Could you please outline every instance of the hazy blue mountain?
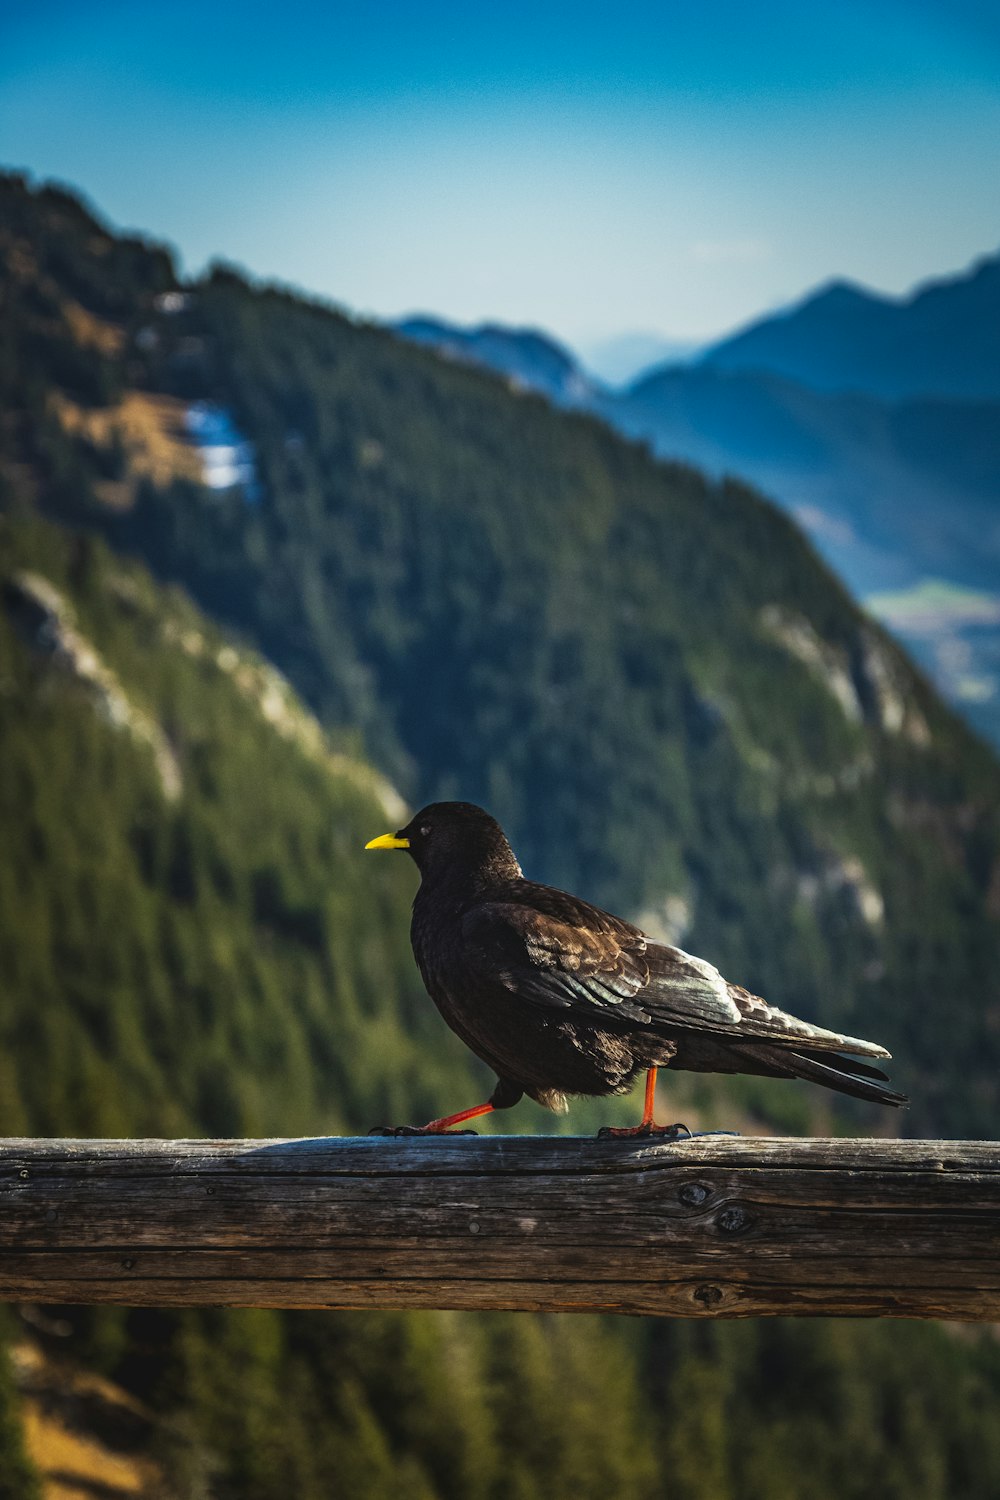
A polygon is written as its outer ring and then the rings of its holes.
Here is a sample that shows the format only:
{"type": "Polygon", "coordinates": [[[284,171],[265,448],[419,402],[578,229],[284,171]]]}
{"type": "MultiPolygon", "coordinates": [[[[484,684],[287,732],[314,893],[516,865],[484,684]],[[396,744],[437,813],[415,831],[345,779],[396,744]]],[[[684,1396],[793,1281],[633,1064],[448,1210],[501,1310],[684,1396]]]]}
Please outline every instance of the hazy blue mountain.
{"type": "Polygon", "coordinates": [[[751,480],[792,513],[857,596],[879,613],[972,724],[1000,744],[1000,339],[1000,257],[983,260],[968,273],[925,285],[903,300],[889,299],[839,281],[714,346],[695,362],[672,359],[616,391],[590,380],[568,351],[543,335],[488,325],[468,332],[428,317],[401,326],[406,335],[449,356],[485,366],[561,405],[587,408],[628,434],[648,441],[658,455],[690,461],[716,475],[738,474],[751,480]]]}
{"type": "Polygon", "coordinates": [[[685,363],[694,359],[700,347],[692,341],[672,340],[651,332],[630,332],[579,345],[580,354],[586,368],[600,380],[613,387],[633,383],[655,367],[668,363],[685,363]]]}
{"type": "Polygon", "coordinates": [[[982,259],[965,273],[929,282],[902,299],[884,297],[851,283],[836,280],[786,311],[764,318],[706,350],[701,362],[725,371],[769,371],[822,390],[863,392],[889,398],[931,395],[979,399],[1000,398],[1000,255],[982,259]]]}
{"type": "Polygon", "coordinates": [[[1000,402],[927,397],[891,402],[869,394],[820,392],[773,374],[698,366],[658,370],[602,409],[616,426],[650,442],[657,454],[685,459],[716,474],[739,473],[764,489],[797,519],[859,598],[869,601],[976,727],[1000,743],[1000,402]],[[923,608],[924,589],[936,581],[935,608],[923,608]],[[895,601],[888,613],[881,612],[880,601],[888,592],[895,601]],[[915,590],[911,605],[901,598],[915,590]]]}
{"type": "Polygon", "coordinates": [[[534,391],[565,407],[590,407],[597,398],[599,387],[583,370],[572,354],[551,337],[537,330],[509,328],[499,324],[484,324],[467,330],[443,320],[421,316],[405,319],[394,325],[395,331],[412,341],[433,348],[446,357],[490,369],[505,376],[513,387],[534,391]]]}
{"type": "Polygon", "coordinates": [[[930,573],[942,573],[969,587],[990,588],[1000,576],[1000,402],[961,402],[927,398],[893,403],[867,395],[818,393],[778,376],[722,371],[700,366],[660,370],[634,386],[615,406],[616,423],[653,441],[658,451],[688,460],[717,473],[737,471],[766,488],[803,518],[859,594],[909,584],[930,573]]]}

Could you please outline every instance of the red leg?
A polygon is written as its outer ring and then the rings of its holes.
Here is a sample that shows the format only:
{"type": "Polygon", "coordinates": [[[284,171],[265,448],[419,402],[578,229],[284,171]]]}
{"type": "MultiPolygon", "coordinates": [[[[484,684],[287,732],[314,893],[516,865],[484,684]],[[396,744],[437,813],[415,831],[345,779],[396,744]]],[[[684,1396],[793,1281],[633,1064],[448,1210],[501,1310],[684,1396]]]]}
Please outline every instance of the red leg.
{"type": "Polygon", "coordinates": [[[651,1067],[647,1073],[645,1092],[644,1109],[641,1126],[653,1126],[657,1073],[657,1067],[651,1067]]]}
{"type": "Polygon", "coordinates": [[[649,1068],[647,1072],[643,1114],[641,1123],[634,1127],[604,1127],[599,1133],[599,1138],[626,1138],[653,1135],[661,1135],[675,1137],[681,1134],[691,1135],[687,1127],[681,1124],[667,1125],[659,1125],[654,1122],[654,1111],[657,1070],[655,1066],[649,1068]]]}
{"type": "MultiPolygon", "coordinates": [[[[428,1134],[449,1133],[452,1127],[474,1118],[481,1116],[493,1111],[495,1107],[490,1101],[433,1121],[422,1127],[401,1126],[397,1127],[380,1127],[368,1132],[373,1135],[400,1136],[410,1136],[428,1134]]],[[[470,1131],[465,1133],[476,1134],[470,1131]]]]}
{"type": "Polygon", "coordinates": [[[422,1127],[422,1133],[445,1133],[453,1126],[493,1111],[495,1107],[492,1103],[487,1102],[457,1113],[431,1121],[426,1126],[422,1127]]]}

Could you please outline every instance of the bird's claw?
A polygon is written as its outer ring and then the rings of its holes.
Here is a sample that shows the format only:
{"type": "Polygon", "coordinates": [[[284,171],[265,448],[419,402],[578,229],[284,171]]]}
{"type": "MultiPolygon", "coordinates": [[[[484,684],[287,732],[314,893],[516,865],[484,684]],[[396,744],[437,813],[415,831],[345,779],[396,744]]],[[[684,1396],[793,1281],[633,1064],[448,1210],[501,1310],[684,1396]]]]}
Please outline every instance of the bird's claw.
{"type": "Polygon", "coordinates": [[[471,1129],[457,1130],[453,1129],[434,1131],[424,1127],[400,1126],[395,1127],[379,1126],[370,1129],[367,1133],[369,1137],[409,1137],[443,1135],[456,1136],[478,1136],[478,1132],[471,1129]]]}
{"type": "Polygon", "coordinates": [[[693,1131],[681,1122],[672,1125],[662,1126],[651,1124],[628,1128],[604,1127],[599,1130],[597,1140],[603,1140],[617,1138],[629,1138],[659,1136],[669,1139],[698,1139],[714,1136],[726,1136],[736,1138],[740,1137],[741,1132],[722,1129],[706,1131],[693,1131]]]}
{"type": "Polygon", "coordinates": [[[658,1125],[653,1122],[648,1122],[634,1127],[603,1127],[599,1130],[597,1140],[628,1138],[661,1137],[668,1139],[693,1138],[694,1133],[682,1121],[669,1125],[658,1125]]]}

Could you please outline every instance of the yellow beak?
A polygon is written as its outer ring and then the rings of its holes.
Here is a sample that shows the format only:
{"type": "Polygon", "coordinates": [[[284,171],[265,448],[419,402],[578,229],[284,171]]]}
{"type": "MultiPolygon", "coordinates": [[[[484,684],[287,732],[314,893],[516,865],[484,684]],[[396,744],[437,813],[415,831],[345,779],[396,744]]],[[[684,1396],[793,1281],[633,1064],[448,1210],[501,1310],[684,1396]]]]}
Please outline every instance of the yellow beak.
{"type": "Polygon", "coordinates": [[[406,849],[410,847],[409,840],[393,834],[384,834],[368,842],[365,847],[366,850],[379,850],[406,849]]]}

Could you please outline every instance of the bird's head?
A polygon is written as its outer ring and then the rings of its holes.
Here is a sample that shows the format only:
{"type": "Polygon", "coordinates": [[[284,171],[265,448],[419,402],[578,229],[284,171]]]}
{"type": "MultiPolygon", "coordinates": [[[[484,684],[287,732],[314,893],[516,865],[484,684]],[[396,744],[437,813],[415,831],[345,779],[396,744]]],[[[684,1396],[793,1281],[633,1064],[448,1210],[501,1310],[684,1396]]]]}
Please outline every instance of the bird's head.
{"type": "Polygon", "coordinates": [[[365,847],[370,850],[405,850],[414,859],[423,878],[449,876],[464,878],[512,879],[520,876],[521,870],[501,827],[488,813],[474,804],[462,802],[442,802],[429,805],[414,815],[408,824],[393,834],[386,834],[372,840],[365,847]]]}

